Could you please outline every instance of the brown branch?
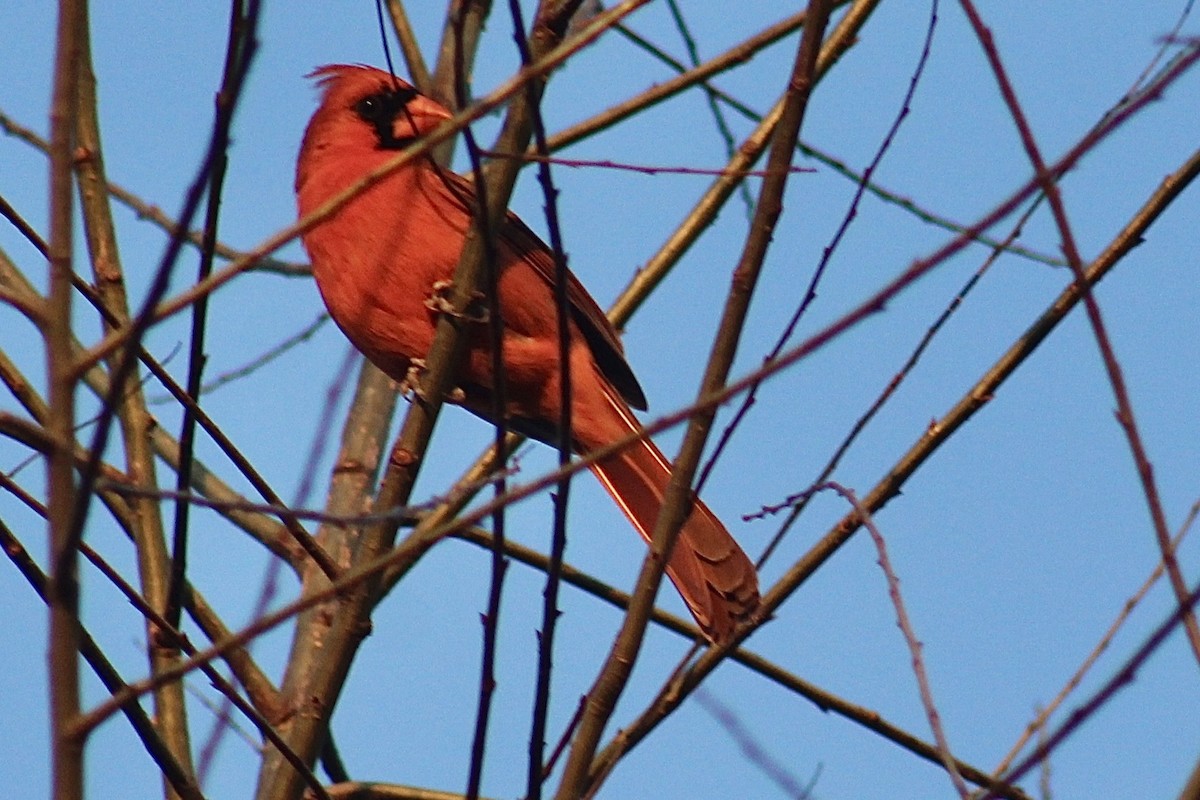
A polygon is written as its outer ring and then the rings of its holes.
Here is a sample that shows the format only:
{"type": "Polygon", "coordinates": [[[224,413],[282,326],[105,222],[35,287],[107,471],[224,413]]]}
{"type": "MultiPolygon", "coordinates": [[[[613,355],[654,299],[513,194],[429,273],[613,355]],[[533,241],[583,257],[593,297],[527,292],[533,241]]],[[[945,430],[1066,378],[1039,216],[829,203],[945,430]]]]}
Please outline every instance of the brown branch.
{"type": "Polygon", "coordinates": [[[387,10],[403,54],[413,84],[422,94],[433,95],[433,81],[421,52],[419,44],[401,0],[386,0],[387,10]]]}
{"type": "Polygon", "coordinates": [[[435,790],[419,787],[378,782],[350,781],[332,785],[328,789],[329,796],[334,800],[466,800],[463,794],[435,790]]]}
{"type": "MultiPolygon", "coordinates": [[[[693,501],[692,484],[716,409],[712,407],[698,412],[689,422],[681,451],[675,460],[661,511],[653,532],[651,547],[640,571],[631,604],[616,639],[588,694],[587,707],[569,754],[556,798],[563,800],[595,791],[596,784],[589,783],[589,772],[597,746],[636,661],[667,561],[693,501]]],[[[832,6],[829,0],[814,0],[810,6],[783,100],[780,121],[773,134],[767,170],[744,249],[733,272],[730,291],[699,392],[703,398],[721,390],[726,384],[752,296],[773,232],[782,211],[782,198],[794,149],[818,70],[821,47],[832,6]]]]}
{"type": "MultiPolygon", "coordinates": [[[[163,643],[175,647],[189,656],[196,656],[197,650],[186,636],[150,605],[135,589],[92,548],[84,544],[81,549],[88,559],[145,619],[163,643]]],[[[289,762],[302,773],[312,792],[324,800],[330,800],[318,780],[302,761],[291,752],[258,708],[245,700],[231,684],[209,663],[199,663],[198,667],[215,689],[252,722],[265,739],[281,749],[289,762]]],[[[267,712],[276,710],[267,706],[267,712]]]]}
{"type": "Polygon", "coordinates": [[[80,715],[79,652],[82,642],[79,619],[78,550],[72,531],[76,491],[73,452],[68,443],[73,440],[76,380],[71,369],[71,325],[73,254],[73,151],[80,58],[87,31],[83,0],[60,0],[58,11],[52,102],[50,114],[51,141],[49,183],[50,217],[48,317],[42,331],[45,340],[48,392],[47,433],[52,446],[47,458],[46,474],[50,560],[46,591],[49,609],[49,648],[48,671],[51,717],[52,796],[57,800],[76,800],[84,795],[84,753],[86,734],[71,730],[80,715]]]}

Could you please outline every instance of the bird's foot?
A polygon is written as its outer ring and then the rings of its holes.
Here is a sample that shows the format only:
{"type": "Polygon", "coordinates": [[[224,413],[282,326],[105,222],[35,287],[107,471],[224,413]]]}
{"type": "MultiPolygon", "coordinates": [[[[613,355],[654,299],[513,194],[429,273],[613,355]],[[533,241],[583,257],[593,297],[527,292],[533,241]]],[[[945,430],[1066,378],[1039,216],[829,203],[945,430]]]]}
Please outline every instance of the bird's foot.
{"type": "Polygon", "coordinates": [[[451,316],[469,323],[477,323],[481,324],[489,322],[489,313],[486,303],[486,296],[481,292],[474,292],[465,309],[460,311],[455,308],[451,299],[451,295],[454,283],[449,280],[438,280],[433,285],[431,294],[425,301],[426,307],[437,313],[451,316]]]}
{"type": "Polygon", "coordinates": [[[421,376],[425,372],[426,364],[424,359],[415,358],[410,360],[408,368],[404,377],[397,385],[398,390],[403,397],[411,399],[413,397],[424,398],[420,383],[421,376]]]}
{"type": "MultiPolygon", "coordinates": [[[[398,383],[398,389],[402,396],[410,400],[416,399],[422,401],[427,400],[427,395],[422,387],[422,378],[427,369],[425,359],[415,358],[410,360],[404,379],[398,383]]],[[[454,404],[462,404],[466,398],[465,391],[460,387],[454,387],[445,394],[444,401],[454,404]]]]}

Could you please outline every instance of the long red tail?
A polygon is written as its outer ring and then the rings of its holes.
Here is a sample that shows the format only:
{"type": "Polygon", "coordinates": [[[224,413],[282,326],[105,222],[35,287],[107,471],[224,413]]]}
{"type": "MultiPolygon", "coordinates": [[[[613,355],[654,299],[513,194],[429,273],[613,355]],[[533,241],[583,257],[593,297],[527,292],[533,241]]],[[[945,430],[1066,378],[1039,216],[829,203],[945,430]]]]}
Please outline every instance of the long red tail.
{"type": "MultiPolygon", "coordinates": [[[[756,571],[752,562],[719,520],[704,503],[696,499],[691,513],[682,528],[666,568],[666,572],[708,638],[717,643],[725,642],[736,625],[756,609],[759,602],[756,571]]],[[[647,438],[616,455],[593,465],[592,470],[644,539],[650,541],[663,501],[671,469],[670,463],[657,447],[647,438]]],[[[613,406],[632,431],[638,425],[622,402],[610,397],[613,406]]]]}

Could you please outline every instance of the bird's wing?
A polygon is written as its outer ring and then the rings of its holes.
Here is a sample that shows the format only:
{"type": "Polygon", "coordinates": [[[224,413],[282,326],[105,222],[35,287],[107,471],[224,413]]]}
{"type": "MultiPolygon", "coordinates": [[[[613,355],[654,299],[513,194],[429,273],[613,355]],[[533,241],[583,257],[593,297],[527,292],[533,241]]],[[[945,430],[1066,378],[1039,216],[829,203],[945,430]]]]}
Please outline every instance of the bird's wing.
{"type": "MultiPolygon", "coordinates": [[[[631,407],[640,410],[645,410],[647,406],[646,398],[625,356],[617,331],[578,279],[568,269],[567,274],[567,296],[572,316],[589,347],[601,372],[631,407]]],[[[556,283],[556,269],[551,249],[517,216],[509,211],[500,233],[501,239],[518,256],[531,266],[550,288],[556,283]]],[[[475,195],[472,181],[446,169],[442,175],[449,189],[473,212],[475,195]]]]}

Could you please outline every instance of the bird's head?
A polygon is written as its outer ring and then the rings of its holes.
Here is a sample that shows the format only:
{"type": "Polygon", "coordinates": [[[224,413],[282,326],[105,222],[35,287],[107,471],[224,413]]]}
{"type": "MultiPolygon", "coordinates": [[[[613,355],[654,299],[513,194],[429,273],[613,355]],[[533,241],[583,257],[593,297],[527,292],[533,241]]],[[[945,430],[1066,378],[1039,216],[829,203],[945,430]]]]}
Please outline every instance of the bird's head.
{"type": "Polygon", "coordinates": [[[313,160],[336,154],[364,156],[368,153],[386,154],[406,147],[452,116],[446,108],[420,93],[409,84],[383,71],[363,65],[326,65],[316,69],[308,76],[315,79],[322,92],[320,105],[310,121],[303,140],[297,183],[303,182],[305,165],[313,160]]]}

